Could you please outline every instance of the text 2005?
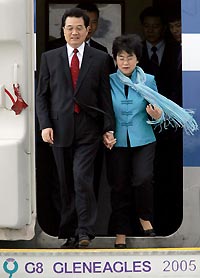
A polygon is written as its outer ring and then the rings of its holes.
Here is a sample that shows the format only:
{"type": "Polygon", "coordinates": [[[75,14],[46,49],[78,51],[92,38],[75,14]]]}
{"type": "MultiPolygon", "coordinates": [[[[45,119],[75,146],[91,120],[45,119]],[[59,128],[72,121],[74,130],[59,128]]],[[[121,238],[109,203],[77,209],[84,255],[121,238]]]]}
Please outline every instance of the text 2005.
{"type": "Polygon", "coordinates": [[[163,261],[164,268],[163,269],[164,272],[181,272],[190,271],[192,272],[196,270],[196,264],[195,260],[188,260],[190,261],[184,260],[174,260],[172,261],[167,260],[163,261]]]}

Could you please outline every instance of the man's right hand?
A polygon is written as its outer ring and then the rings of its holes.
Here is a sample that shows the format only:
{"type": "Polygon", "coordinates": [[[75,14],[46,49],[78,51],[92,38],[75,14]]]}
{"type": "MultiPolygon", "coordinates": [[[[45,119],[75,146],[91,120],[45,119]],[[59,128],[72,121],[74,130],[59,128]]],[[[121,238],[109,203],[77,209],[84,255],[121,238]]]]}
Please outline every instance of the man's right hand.
{"type": "Polygon", "coordinates": [[[49,144],[53,144],[54,142],[53,133],[53,129],[51,128],[47,128],[43,129],[41,134],[42,136],[43,141],[49,143],[49,144]]]}

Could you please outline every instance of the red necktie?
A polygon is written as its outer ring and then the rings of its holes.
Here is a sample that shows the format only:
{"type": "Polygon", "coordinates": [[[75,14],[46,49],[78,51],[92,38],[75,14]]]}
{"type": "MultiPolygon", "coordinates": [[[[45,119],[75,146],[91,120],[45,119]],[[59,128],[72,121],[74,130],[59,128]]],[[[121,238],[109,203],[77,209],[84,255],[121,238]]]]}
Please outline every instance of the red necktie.
{"type": "MultiPolygon", "coordinates": [[[[77,56],[78,49],[74,49],[74,53],[71,61],[71,72],[73,87],[75,91],[77,80],[78,80],[79,68],[79,60],[77,56]]],[[[74,110],[77,114],[78,113],[80,112],[80,108],[77,103],[75,103],[74,110]]]]}

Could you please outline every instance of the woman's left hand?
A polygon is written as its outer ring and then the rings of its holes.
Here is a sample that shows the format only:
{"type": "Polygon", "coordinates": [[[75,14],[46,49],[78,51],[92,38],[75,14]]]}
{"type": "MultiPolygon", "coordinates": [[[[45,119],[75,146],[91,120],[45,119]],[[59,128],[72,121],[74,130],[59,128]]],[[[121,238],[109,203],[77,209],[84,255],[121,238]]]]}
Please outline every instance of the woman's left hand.
{"type": "Polygon", "coordinates": [[[157,120],[162,116],[162,110],[155,105],[149,104],[148,104],[146,108],[147,113],[154,119],[157,120]]]}
{"type": "Polygon", "coordinates": [[[116,142],[116,137],[115,139],[113,133],[107,132],[103,135],[103,142],[105,146],[111,150],[113,146],[114,146],[116,142]]]}

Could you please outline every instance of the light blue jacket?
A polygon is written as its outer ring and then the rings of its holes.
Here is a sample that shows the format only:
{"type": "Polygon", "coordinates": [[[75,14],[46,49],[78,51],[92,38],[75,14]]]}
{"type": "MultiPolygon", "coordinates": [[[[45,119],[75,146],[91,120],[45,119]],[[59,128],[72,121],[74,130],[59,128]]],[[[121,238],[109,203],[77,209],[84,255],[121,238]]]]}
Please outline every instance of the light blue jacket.
{"type": "MultiPolygon", "coordinates": [[[[113,106],[115,114],[116,126],[115,133],[115,137],[117,140],[115,147],[127,147],[127,133],[130,140],[131,147],[142,146],[156,141],[156,139],[151,125],[147,123],[148,115],[146,111],[147,101],[137,92],[133,89],[129,87],[128,93],[128,97],[126,98],[124,89],[124,85],[119,79],[116,73],[110,75],[111,92],[112,96],[113,106]]],[[[157,87],[155,81],[154,76],[145,73],[146,77],[146,85],[157,92],[157,87]]],[[[131,78],[134,83],[136,79],[136,72],[134,71],[131,78]]]]}

